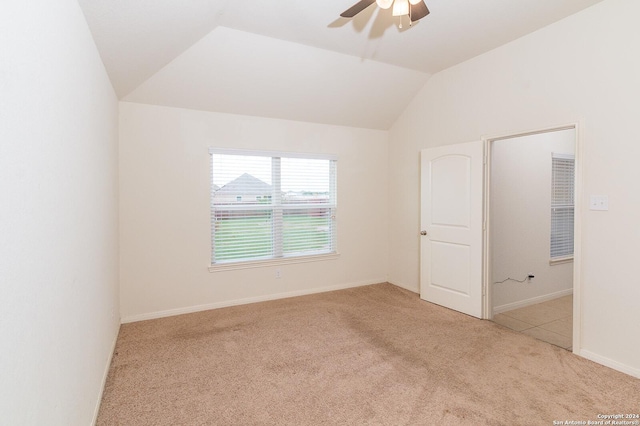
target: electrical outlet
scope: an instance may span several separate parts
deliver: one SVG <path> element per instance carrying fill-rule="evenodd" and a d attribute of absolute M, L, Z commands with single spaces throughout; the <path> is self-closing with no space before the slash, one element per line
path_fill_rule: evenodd
<path fill-rule="evenodd" d="M 604 195 L 590 195 L 590 210 L 601 211 L 609 211 L 609 203 L 608 196 Z"/>
<path fill-rule="evenodd" d="M 282 276 L 280 268 L 279 270 L 278 268 L 275 272 L 275 277 L 276 279 L 280 279 Z"/>

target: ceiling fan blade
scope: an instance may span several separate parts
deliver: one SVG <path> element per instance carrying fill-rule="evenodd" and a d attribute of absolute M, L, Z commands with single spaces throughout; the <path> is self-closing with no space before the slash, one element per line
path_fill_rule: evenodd
<path fill-rule="evenodd" d="M 411 21 L 414 22 L 427 16 L 430 12 L 427 7 L 424 1 L 425 0 L 421 0 L 418 4 L 414 5 L 410 5 L 411 11 Z"/>
<path fill-rule="evenodd" d="M 342 17 L 347 18 L 351 18 L 353 17 L 368 7 L 372 4 L 377 0 L 362 0 L 357 3 L 339 15 Z"/>

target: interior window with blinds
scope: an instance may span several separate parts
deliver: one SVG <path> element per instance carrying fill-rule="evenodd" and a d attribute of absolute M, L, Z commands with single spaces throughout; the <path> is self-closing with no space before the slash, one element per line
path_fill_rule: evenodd
<path fill-rule="evenodd" d="M 212 248 L 211 265 L 216 265 L 337 253 L 337 233 L 336 220 L 337 199 L 336 192 L 336 173 L 337 161 L 334 157 L 279 153 L 243 152 L 211 149 L 211 220 Z"/>
<path fill-rule="evenodd" d="M 574 207 L 575 203 L 574 192 L 575 159 L 573 155 L 552 153 L 552 186 L 551 209 L 551 225 L 550 254 L 551 260 L 560 260 L 572 258 L 574 253 Z"/>

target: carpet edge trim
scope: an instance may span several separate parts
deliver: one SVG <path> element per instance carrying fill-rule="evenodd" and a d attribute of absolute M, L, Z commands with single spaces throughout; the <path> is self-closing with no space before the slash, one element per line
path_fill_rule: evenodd
<path fill-rule="evenodd" d="M 582 349 L 577 353 L 582 357 L 594 362 L 626 374 L 640 379 L 640 369 L 632 367 L 627 365 L 603 356 L 595 353 L 588 350 Z"/>
<path fill-rule="evenodd" d="M 395 286 L 406 290 L 419 295 L 419 289 L 412 286 L 401 283 L 394 281 L 388 280 L 389 283 Z"/>
<path fill-rule="evenodd" d="M 295 291 L 278 293 L 261 296 L 238 299 L 173 309 L 158 311 L 142 314 L 126 316 L 121 319 L 122 324 L 161 318 L 191 313 L 240 305 L 288 298 L 308 295 L 371 285 L 383 283 L 387 282 L 386 278 L 362 281 L 358 282 L 321 287 Z"/>
<path fill-rule="evenodd" d="M 98 397 L 94 411 L 93 418 L 91 424 L 93 426 L 95 426 L 97 422 L 100 409 L 107 380 L 113 358 L 115 351 L 118 338 L 120 330 L 120 324 L 118 324 L 117 330 L 114 337 L 111 345 L 111 349 L 107 358 L 106 366 L 105 367 Z"/>

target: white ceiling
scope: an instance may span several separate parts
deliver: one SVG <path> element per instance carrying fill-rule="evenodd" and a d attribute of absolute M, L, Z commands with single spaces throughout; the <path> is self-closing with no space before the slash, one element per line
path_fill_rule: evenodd
<path fill-rule="evenodd" d="M 425 0 L 432 13 L 412 27 L 399 30 L 390 10 L 382 10 L 373 5 L 352 20 L 339 18 L 339 14 L 358 0 L 79 0 L 117 95 L 124 100 L 214 111 L 381 129 L 389 128 L 430 75 L 511 41 L 601 1 L 591 0 Z"/>

